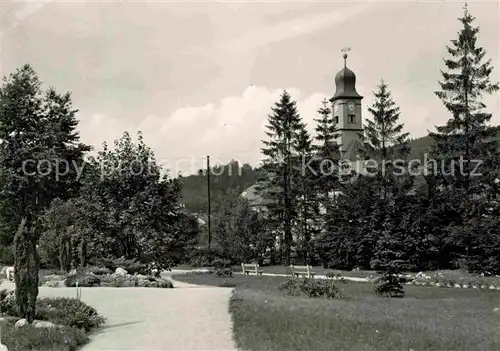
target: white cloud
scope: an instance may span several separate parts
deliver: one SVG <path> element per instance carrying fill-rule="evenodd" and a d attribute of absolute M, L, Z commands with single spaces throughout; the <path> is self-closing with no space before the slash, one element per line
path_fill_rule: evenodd
<path fill-rule="evenodd" d="M 101 142 L 105 141 L 111 144 L 113 140 L 119 138 L 125 130 L 133 134 L 142 130 L 146 142 L 155 152 L 157 159 L 174 173 L 181 172 L 185 174 L 193 173 L 204 166 L 205 155 L 211 155 L 213 165 L 235 159 L 256 165 L 260 158 L 261 141 L 266 138 L 265 127 L 272 106 L 279 98 L 284 89 L 270 89 L 263 87 L 250 86 L 238 96 L 226 97 L 217 103 L 200 106 L 179 108 L 168 116 L 152 115 L 145 117 L 140 123 L 133 125 L 114 116 L 95 115 L 90 118 L 82 118 L 80 126 L 82 141 L 92 144 L 100 149 Z M 298 108 L 302 117 L 309 125 L 309 129 L 313 131 L 313 120 L 324 96 L 318 93 L 302 98 L 299 89 L 289 88 L 287 90 L 297 102 Z"/>

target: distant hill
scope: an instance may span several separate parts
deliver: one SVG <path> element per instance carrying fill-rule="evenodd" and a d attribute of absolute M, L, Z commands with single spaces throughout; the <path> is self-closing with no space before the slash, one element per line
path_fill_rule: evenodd
<path fill-rule="evenodd" d="M 433 142 L 430 136 L 423 136 L 425 137 L 415 138 L 417 139 L 412 139 L 409 144 L 410 148 L 411 148 L 410 159 L 417 159 L 422 160 L 424 159 L 424 155 L 430 153 L 432 146 Z"/>
<path fill-rule="evenodd" d="M 211 201 L 212 213 L 216 213 L 222 201 L 227 198 L 233 198 L 238 196 L 247 188 L 256 183 L 260 172 L 247 164 L 240 165 L 237 161 L 233 161 L 225 165 L 218 165 L 211 168 L 210 185 L 211 183 Z M 207 177 L 204 170 L 200 170 L 199 174 L 183 177 L 182 202 L 187 210 L 196 213 L 207 213 L 208 207 Z"/>
<path fill-rule="evenodd" d="M 416 159 L 423 160 L 425 153 L 429 154 L 433 144 L 431 137 L 427 135 L 427 136 L 422 137 L 410 140 L 411 154 L 411 159 Z M 500 141 L 500 126 L 495 126 L 496 131 L 497 129 L 497 134 L 495 138 L 496 140 Z"/>

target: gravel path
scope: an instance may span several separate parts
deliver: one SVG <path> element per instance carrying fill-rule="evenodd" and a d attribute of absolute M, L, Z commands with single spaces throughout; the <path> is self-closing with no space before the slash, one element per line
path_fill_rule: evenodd
<path fill-rule="evenodd" d="M 108 318 L 102 330 L 91 336 L 91 342 L 84 347 L 82 351 L 99 350 L 200 350 L 232 351 L 236 350 L 232 338 L 230 316 L 228 312 L 228 303 L 232 288 L 203 287 L 174 281 L 175 289 L 145 288 L 82 288 L 82 300 L 98 310 L 100 314 Z M 76 297 L 76 288 L 45 288 L 41 287 L 39 296 L 55 296 Z M 180 272 L 169 272 L 169 275 Z"/>

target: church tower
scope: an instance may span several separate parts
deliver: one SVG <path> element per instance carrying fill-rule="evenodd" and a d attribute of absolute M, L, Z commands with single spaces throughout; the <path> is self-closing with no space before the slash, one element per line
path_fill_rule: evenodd
<path fill-rule="evenodd" d="M 347 68 L 346 62 L 348 49 L 343 49 L 344 67 L 335 77 L 336 90 L 334 95 L 330 100 L 332 105 L 333 117 L 338 129 L 338 136 L 336 140 L 337 144 L 340 145 L 341 158 L 351 158 L 346 153 L 354 148 L 358 142 L 362 142 L 361 137 L 363 132 L 362 115 L 362 110 L 361 101 L 363 97 L 357 93 L 355 86 L 356 84 L 356 76 L 351 70 Z"/>

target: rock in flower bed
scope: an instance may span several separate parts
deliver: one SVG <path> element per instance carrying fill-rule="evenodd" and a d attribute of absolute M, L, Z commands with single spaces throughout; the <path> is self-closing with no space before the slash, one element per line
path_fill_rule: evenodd
<path fill-rule="evenodd" d="M 2 330 L 1 337 L 2 344 L 6 345 L 9 351 L 33 350 L 46 351 L 66 351 L 75 350 L 89 341 L 87 333 L 101 326 L 105 320 L 95 309 L 76 299 L 62 298 L 46 298 L 38 299 L 35 320 L 30 326 L 25 319 L 16 318 L 16 305 L 14 293 L 4 290 L 0 292 L 1 299 L 0 306 L 0 321 Z"/>
<path fill-rule="evenodd" d="M 78 283 L 78 287 L 142 287 L 165 288 L 173 288 L 173 283 L 169 280 L 157 277 L 142 275 L 138 274 L 130 275 L 122 268 L 117 268 L 114 274 L 104 268 L 97 268 L 95 269 L 88 269 L 84 272 L 63 276 L 55 275 L 44 277 L 41 282 L 41 286 L 52 287 L 76 287 Z"/>

